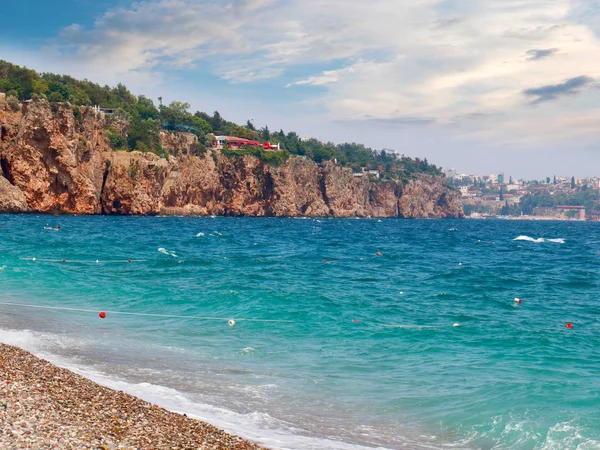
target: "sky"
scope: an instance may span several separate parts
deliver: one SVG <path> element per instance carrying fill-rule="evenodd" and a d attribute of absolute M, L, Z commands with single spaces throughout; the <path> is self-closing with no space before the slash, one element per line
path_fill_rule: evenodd
<path fill-rule="evenodd" d="M 241 123 L 251 120 L 258 128 L 267 125 L 272 130 L 296 131 L 300 135 L 336 142 L 359 142 L 375 149 L 389 149 L 464 173 L 483 174 L 503 172 L 519 178 L 540 179 L 549 176 L 600 176 L 600 0 L 351 0 L 22 0 L 3 2 L 0 32 L 0 58 L 41 71 L 63 73 L 110 85 L 123 82 L 136 94 L 190 102 L 192 111 L 219 111 L 223 117 Z"/>

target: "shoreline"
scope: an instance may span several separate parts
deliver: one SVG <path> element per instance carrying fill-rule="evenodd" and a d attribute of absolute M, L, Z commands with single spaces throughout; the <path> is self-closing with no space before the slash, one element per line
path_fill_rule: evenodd
<path fill-rule="evenodd" d="M 481 216 L 479 217 L 465 216 L 464 219 L 471 220 L 499 220 L 522 221 L 549 221 L 572 222 L 594 222 L 591 220 L 572 219 L 555 217 L 545 216 L 505 216 L 499 217 Z"/>
<path fill-rule="evenodd" d="M 196 448 L 253 450 L 265 448 L 208 424 L 168 410 L 128 394 L 105 387 L 67 369 L 61 368 L 18 347 L 0 343 L 0 448 L 123 449 L 187 449 Z"/>

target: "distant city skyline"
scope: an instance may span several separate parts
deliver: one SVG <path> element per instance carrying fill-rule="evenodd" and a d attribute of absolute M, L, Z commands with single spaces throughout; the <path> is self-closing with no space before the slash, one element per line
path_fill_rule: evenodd
<path fill-rule="evenodd" d="M 470 172 L 465 172 L 455 168 L 448 168 L 450 169 L 443 168 L 443 172 L 448 176 L 450 171 L 455 171 L 457 175 L 464 176 L 482 178 L 493 176 L 498 176 L 503 175 L 503 181 L 506 185 L 511 179 L 514 181 L 525 181 L 529 182 L 534 181 L 544 182 L 548 177 L 553 183 L 554 179 L 569 180 L 574 177 L 576 179 L 582 180 L 589 179 L 600 179 L 600 175 L 579 176 L 575 174 L 552 174 L 537 178 L 517 177 L 511 174 L 501 171 L 492 171 L 484 173 Z"/>
<path fill-rule="evenodd" d="M 0 58 L 41 71 L 63 73 L 105 84 L 125 83 L 136 95 L 191 102 L 193 110 L 219 111 L 222 116 L 242 124 L 253 118 L 255 124 L 336 142 L 360 142 L 374 149 L 391 148 L 412 157 L 426 158 L 438 166 L 479 173 L 502 171 L 520 178 L 536 179 L 564 172 L 580 177 L 591 176 L 600 164 L 600 58 L 600 6 L 584 0 L 523 1 L 487 0 L 464 2 L 457 0 L 376 0 L 366 3 L 337 0 L 288 1 L 264 0 L 152 0 L 137 2 L 130 0 L 60 0 L 53 2 L 33 0 L 3 4 L 4 23 L 0 31 Z"/>

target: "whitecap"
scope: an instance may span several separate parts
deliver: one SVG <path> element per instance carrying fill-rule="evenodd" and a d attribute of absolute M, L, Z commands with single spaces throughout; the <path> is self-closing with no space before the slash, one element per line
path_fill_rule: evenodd
<path fill-rule="evenodd" d="M 205 235 L 206 234 L 202 232 L 198 232 L 200 233 L 197 233 L 196 237 L 204 237 Z"/>
<path fill-rule="evenodd" d="M 547 239 L 543 238 L 533 238 L 525 235 L 521 235 L 512 240 L 515 241 L 526 241 L 534 243 L 543 243 L 547 242 L 564 244 L 566 239 L 562 238 Z"/>
<path fill-rule="evenodd" d="M 175 258 L 178 258 L 177 254 L 175 252 L 171 252 L 166 249 L 161 247 L 162 248 L 158 248 L 158 252 L 159 252 L 166 255 L 171 256 Z"/>

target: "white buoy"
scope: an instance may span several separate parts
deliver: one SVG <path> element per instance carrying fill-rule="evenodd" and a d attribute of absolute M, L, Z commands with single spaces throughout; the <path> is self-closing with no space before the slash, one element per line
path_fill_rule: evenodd
<path fill-rule="evenodd" d="M 232 327 L 236 324 L 235 323 L 234 319 L 229 319 L 228 324 L 228 325 Z"/>
<path fill-rule="evenodd" d="M 33 256 L 32 261 L 36 261 L 36 258 L 34 257 Z"/>
<path fill-rule="evenodd" d="M 400 295 L 404 295 L 404 292 L 402 291 L 399 292 Z"/>
<path fill-rule="evenodd" d="M 455 323 L 454 322 L 453 327 L 459 327 L 462 326 L 458 323 Z"/>
<path fill-rule="evenodd" d="M 96 260 L 96 263 L 99 263 L 99 260 Z"/>
<path fill-rule="evenodd" d="M 520 303 L 522 302 L 521 298 L 515 298 L 514 301 L 516 303 Z"/>

